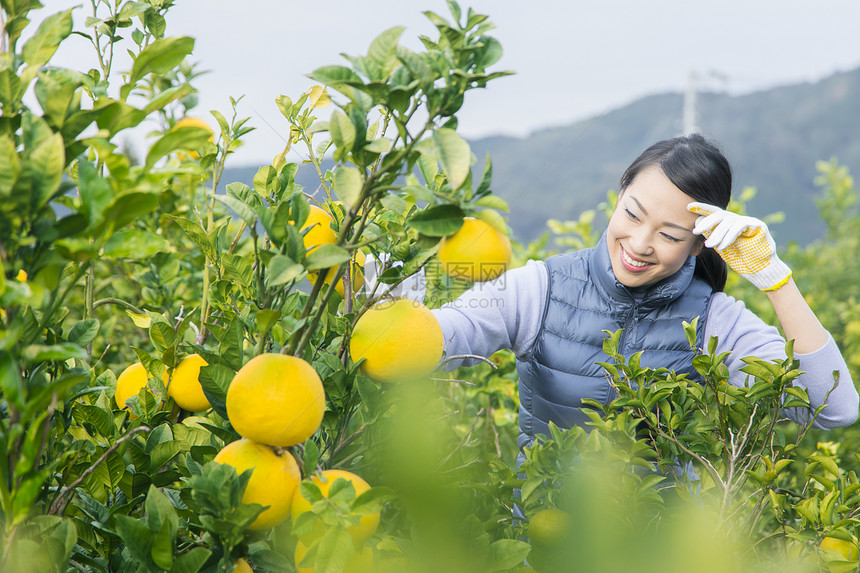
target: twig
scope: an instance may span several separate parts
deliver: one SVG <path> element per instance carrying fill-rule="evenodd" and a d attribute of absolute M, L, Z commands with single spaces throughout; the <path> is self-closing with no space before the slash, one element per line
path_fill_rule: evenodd
<path fill-rule="evenodd" d="M 112 453 L 123 443 L 139 432 L 147 432 L 152 430 L 147 426 L 139 426 L 120 438 L 109 448 L 69 486 L 64 487 L 51 505 L 48 515 L 62 515 L 68 504 L 71 493 Z"/>
<path fill-rule="evenodd" d="M 459 355 L 454 355 L 447 357 L 442 360 L 442 365 L 444 365 L 451 361 L 455 360 L 466 359 L 474 359 L 483 361 L 490 365 L 495 369 L 498 369 L 497 365 L 488 358 L 482 356 L 469 354 L 463 354 Z"/>

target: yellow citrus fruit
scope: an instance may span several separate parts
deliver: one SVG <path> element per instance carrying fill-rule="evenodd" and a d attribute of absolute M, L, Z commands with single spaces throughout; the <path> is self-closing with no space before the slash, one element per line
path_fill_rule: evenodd
<path fill-rule="evenodd" d="M 117 379 L 117 385 L 115 395 L 115 400 L 118 406 L 123 409 L 129 409 L 125 402 L 133 396 L 137 396 L 142 388 L 147 385 L 148 378 L 148 374 L 143 364 L 139 362 L 129 366 L 121 373 Z M 166 385 L 168 379 L 165 371 L 163 378 Z"/>
<path fill-rule="evenodd" d="M 373 548 L 369 546 L 364 546 L 360 551 L 354 554 L 351 560 L 343 570 L 343 573 L 370 573 L 373 563 Z M 302 541 L 298 541 L 296 547 L 294 555 L 297 573 L 314 573 L 316 568 L 310 567 L 302 567 L 298 565 L 307 553 L 307 547 Z"/>
<path fill-rule="evenodd" d="M 168 395 L 174 398 L 175 402 L 183 409 L 193 412 L 208 410 L 211 406 L 203 391 L 202 386 L 199 380 L 200 369 L 208 364 L 199 354 L 192 354 L 183 359 L 174 370 L 172 377 L 168 386 Z"/>
<path fill-rule="evenodd" d="M 528 530 L 530 539 L 537 545 L 550 546 L 557 546 L 565 540 L 570 535 L 571 518 L 568 513 L 558 509 L 543 509 L 535 513 L 528 521 Z"/>
<path fill-rule="evenodd" d="M 320 426 L 325 408 L 325 394 L 322 382 L 312 366 L 300 358 L 280 354 L 266 353 L 252 358 L 237 372 L 228 389 L 226 397 L 226 407 L 229 419 L 235 430 L 243 437 L 269 445 L 283 447 L 301 443 L 311 436 Z"/>
<path fill-rule="evenodd" d="M 334 244 L 337 238 L 336 232 L 330 226 L 333 220 L 330 214 L 321 208 L 314 205 L 310 205 L 310 212 L 307 219 L 301 228 L 302 231 L 309 229 L 303 237 L 304 245 L 309 254 L 324 244 Z"/>
<path fill-rule="evenodd" d="M 484 221 L 466 216 L 461 228 L 456 233 L 442 239 L 437 255 L 443 271 L 452 278 L 474 282 L 494 280 L 505 271 L 510 263 L 512 254 L 510 240 L 506 236 Z"/>
<path fill-rule="evenodd" d="M 857 561 L 860 556 L 858 553 L 858 546 L 853 542 L 829 536 L 823 539 L 819 546 L 819 549 L 833 551 L 842 556 L 845 561 Z"/>
<path fill-rule="evenodd" d="M 353 293 L 357 292 L 364 284 L 365 279 L 362 271 L 366 260 L 365 254 L 360 251 L 356 251 L 355 257 L 349 262 L 352 269 L 351 282 L 351 286 Z M 323 280 L 326 285 L 330 284 L 335 272 L 336 267 L 332 267 L 327 272 Z M 344 298 L 343 275 L 335 285 L 335 290 Z M 316 280 L 317 273 L 308 273 L 309 279 L 313 284 Z"/>
<path fill-rule="evenodd" d="M 400 299 L 393 301 L 384 301 L 373 306 L 358 319 L 350 341 L 350 354 L 354 362 L 365 359 L 360 368 L 365 375 L 377 381 L 390 382 L 424 376 L 436 369 L 443 352 L 443 334 L 439 323 L 427 307 L 418 302 L 407 299 Z"/>
<path fill-rule="evenodd" d="M 252 569 L 246 560 L 240 557 L 234 564 L 234 568 L 231 573 L 253 573 Z"/>
<path fill-rule="evenodd" d="M 193 117 L 186 117 L 177 121 L 174 125 L 173 129 L 175 130 L 184 127 L 198 127 L 210 132 L 209 142 L 214 142 L 214 132 L 207 122 L 199 118 Z M 179 152 L 177 155 L 182 159 L 186 159 L 189 157 L 196 159 L 200 156 L 197 151 L 190 151 L 186 154 L 185 152 Z"/>
<path fill-rule="evenodd" d="M 239 474 L 249 469 L 254 468 L 241 501 L 246 504 L 256 503 L 267 507 L 249 527 L 253 530 L 268 529 L 280 523 L 288 517 L 293 497 L 301 480 L 298 464 L 288 451 L 276 452 L 272 447 L 243 438 L 226 445 L 215 457 L 213 461 L 233 466 Z"/>
<path fill-rule="evenodd" d="M 309 480 L 319 487 L 321 493 L 324 497 L 328 497 L 330 488 L 337 479 L 341 478 L 351 482 L 355 490 L 356 497 L 370 489 L 370 485 L 360 477 L 350 472 L 336 469 L 323 470 L 319 475 L 312 476 Z M 356 546 L 360 546 L 373 535 L 379 524 L 381 514 L 377 512 L 361 516 L 358 524 L 350 526 L 347 530 Z M 311 510 L 312 504 L 303 497 L 299 488 L 292 501 L 291 514 L 293 520 L 303 513 Z M 302 537 L 303 541 L 309 544 L 324 534 L 323 523 L 317 522 L 314 531 Z"/>

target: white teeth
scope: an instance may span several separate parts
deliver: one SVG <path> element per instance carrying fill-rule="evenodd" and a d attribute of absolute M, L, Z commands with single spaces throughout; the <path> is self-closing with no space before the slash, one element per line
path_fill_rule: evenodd
<path fill-rule="evenodd" d="M 627 264 L 637 267 L 644 267 L 650 264 L 650 263 L 640 261 L 632 260 L 626 252 L 622 250 L 622 256 Z"/>

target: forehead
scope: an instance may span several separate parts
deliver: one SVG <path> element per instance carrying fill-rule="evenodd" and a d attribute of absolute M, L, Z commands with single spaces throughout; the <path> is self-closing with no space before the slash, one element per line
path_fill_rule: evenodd
<path fill-rule="evenodd" d="M 625 190 L 621 197 L 627 197 L 636 201 L 650 215 L 658 215 L 667 221 L 687 226 L 690 221 L 694 222 L 697 216 L 686 209 L 687 205 L 694 200 L 682 191 L 672 183 L 659 167 L 655 166 L 644 169 L 638 174 L 629 186 Z"/>

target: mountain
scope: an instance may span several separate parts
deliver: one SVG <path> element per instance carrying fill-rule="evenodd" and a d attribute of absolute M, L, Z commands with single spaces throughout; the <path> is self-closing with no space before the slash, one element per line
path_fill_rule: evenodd
<path fill-rule="evenodd" d="M 803 244 L 822 236 L 824 228 L 817 215 L 814 198 L 821 191 L 814 183 L 817 161 L 835 158 L 854 174 L 860 171 L 860 69 L 837 73 L 817 82 L 788 85 L 742 95 L 719 93 L 699 93 L 697 100 L 697 119 L 701 132 L 719 145 L 733 166 L 735 195 L 747 187 L 755 187 L 758 195 L 747 205 L 750 213 L 761 217 L 782 210 L 786 221 L 771 226 L 778 243 L 793 240 Z M 517 239 L 524 242 L 537 238 L 546 228 L 546 219 L 576 219 L 583 210 L 591 209 L 606 198 L 607 191 L 617 189 L 618 180 L 628 164 L 651 143 L 680 134 L 683 97 L 678 92 L 648 96 L 589 120 L 536 132 L 522 138 L 497 136 L 469 141 L 478 162 L 474 168 L 480 172 L 488 153 L 493 161 L 493 191 L 508 202 L 512 210 L 508 221 Z M 298 179 L 310 193 L 320 183 L 310 165 L 300 167 Z M 250 182 L 257 167 L 227 170 L 222 180 Z"/>

